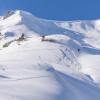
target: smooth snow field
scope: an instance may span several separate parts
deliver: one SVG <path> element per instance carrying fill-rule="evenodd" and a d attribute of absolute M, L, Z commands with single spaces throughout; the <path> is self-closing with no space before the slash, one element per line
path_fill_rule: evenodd
<path fill-rule="evenodd" d="M 34 16 L 28 12 L 19 10 L 15 10 L 11 15 L 7 16 L 1 16 L 0 23 L 0 33 L 1 31 L 0 38 L 0 100 L 99 100 L 100 98 L 100 20 L 68 21 L 55 21 L 38 18 Z M 19 38 L 23 32 L 25 39 L 20 40 Z"/>

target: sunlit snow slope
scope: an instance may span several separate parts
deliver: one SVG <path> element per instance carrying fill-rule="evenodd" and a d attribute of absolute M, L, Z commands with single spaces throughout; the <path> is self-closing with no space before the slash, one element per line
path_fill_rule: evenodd
<path fill-rule="evenodd" d="M 52 21 L 38 18 L 25 11 L 17 10 L 8 15 L 0 17 L 0 33 L 1 31 L 0 38 L 0 100 L 100 100 L 100 73 L 99 75 L 100 68 L 100 32 L 99 28 L 100 24 L 100 20 L 88 21 L 70 21 L 72 22 L 66 21 Z M 20 38 L 23 32 L 25 36 L 24 40 L 19 40 L 19 36 Z M 45 37 L 43 41 L 43 36 Z"/>

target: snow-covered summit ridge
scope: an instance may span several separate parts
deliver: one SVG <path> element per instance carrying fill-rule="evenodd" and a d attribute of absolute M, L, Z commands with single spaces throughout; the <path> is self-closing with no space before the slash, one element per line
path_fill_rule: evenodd
<path fill-rule="evenodd" d="M 47 20 L 36 17 L 30 13 L 26 11 L 20 10 L 16 10 L 12 12 L 15 12 L 10 16 L 6 18 L 4 19 L 6 20 L 1 20 L 0 22 L 0 26 L 10 27 L 16 25 L 23 25 L 29 29 L 29 28 L 36 33 L 40 33 L 44 34 L 49 33 L 53 34 L 53 32 L 56 33 L 54 32 L 58 33 L 57 32 L 59 33 L 65 31 L 65 29 L 71 30 L 76 32 L 83 33 L 91 34 L 95 33 L 95 34 L 100 32 L 100 20 L 90 20 L 90 21 L 88 20 L 84 21 L 86 20 L 80 21 L 82 20 L 78 21 L 59 21 Z M 51 29 L 52 31 L 49 30 Z"/>
<path fill-rule="evenodd" d="M 15 10 L 17 11 L 14 11 L 12 15 L 9 16 L 4 19 L 3 18 L 0 22 L 0 28 L 1 26 L 0 31 L 3 33 L 10 31 L 9 32 L 12 30 L 15 34 L 16 32 L 16 34 L 21 33 L 17 30 L 21 30 L 21 32 L 28 34 L 40 35 L 47 34 L 59 33 L 63 31 L 64 29 L 58 27 L 54 22 L 45 20 L 43 19 L 38 18 L 34 16 L 30 13 L 25 11 L 19 10 Z"/>
<path fill-rule="evenodd" d="M 69 30 L 74 31 L 80 33 L 84 33 L 89 37 L 93 36 L 97 36 L 100 31 L 100 20 L 94 20 L 80 21 L 82 20 L 78 21 L 56 21 L 50 20 L 52 21 L 48 20 L 39 18 L 26 11 L 20 10 L 16 10 L 12 12 L 14 13 L 10 15 L 12 16 L 8 16 L 7 18 L 0 20 L 0 31 L 3 31 L 3 33 L 7 31 L 11 31 L 10 30 L 11 27 L 15 27 L 14 30 L 15 28 L 20 30 L 25 33 L 27 33 L 27 30 L 29 34 L 41 35 L 46 34 L 62 33 L 66 31 L 64 30 Z M 17 32 L 13 30 L 16 34 L 18 34 L 18 32 L 16 33 Z M 5 29 L 7 30 L 4 30 Z M 97 35 L 94 35 L 95 34 Z"/>

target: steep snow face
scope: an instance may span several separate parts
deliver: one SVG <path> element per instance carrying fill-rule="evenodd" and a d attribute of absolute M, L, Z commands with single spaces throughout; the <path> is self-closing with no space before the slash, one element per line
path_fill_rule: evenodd
<path fill-rule="evenodd" d="M 99 26 L 100 20 L 92 21 L 71 21 L 73 22 L 50 21 L 43 19 L 38 18 L 25 11 L 17 10 L 7 17 L 2 17 L 0 20 L 0 32 L 1 30 L 0 39 L 0 94 L 0 98 L 3 100 L 75 100 L 75 98 L 78 100 L 98 100 L 100 97 L 99 92 L 100 94 L 100 86 L 99 88 L 100 80 L 100 74 L 99 76 L 100 66 L 99 68 L 100 62 L 99 60 L 100 56 L 100 47 L 99 42 L 100 44 L 99 36 L 100 38 L 99 30 L 100 32 Z M 22 39 L 22 33 L 24 33 L 24 37 Z"/>

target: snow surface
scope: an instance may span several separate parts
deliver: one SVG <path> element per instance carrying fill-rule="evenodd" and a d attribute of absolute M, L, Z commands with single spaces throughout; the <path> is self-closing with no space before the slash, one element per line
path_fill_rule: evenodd
<path fill-rule="evenodd" d="M 5 19 L 0 19 L 0 30 L 2 34 L 0 38 L 0 100 L 100 100 L 100 75 L 99 73 L 100 69 L 99 64 L 100 66 L 100 42 L 99 38 L 100 36 L 99 32 L 100 20 L 88 21 L 74 21 L 70 22 L 66 21 L 65 22 L 61 21 L 52 21 L 38 18 L 25 11 L 17 10 L 13 14 Z M 24 41 L 15 41 L 20 37 L 23 32 L 25 34 L 26 40 Z M 7 47 L 3 47 L 4 43 L 12 42 Z M 46 41 L 41 41 L 44 34 Z"/>

